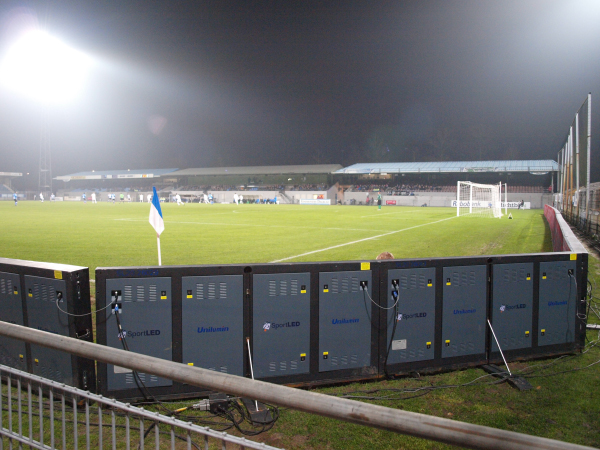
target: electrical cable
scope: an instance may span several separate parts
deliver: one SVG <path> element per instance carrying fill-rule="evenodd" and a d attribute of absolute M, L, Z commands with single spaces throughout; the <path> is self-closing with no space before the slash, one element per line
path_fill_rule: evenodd
<path fill-rule="evenodd" d="M 405 388 L 402 389 L 390 388 L 354 391 L 342 394 L 336 394 L 336 396 L 343 398 L 362 400 L 382 401 L 393 400 L 404 400 L 416 398 L 439 389 L 449 389 L 480 385 L 481 386 L 501 384 L 507 380 L 509 374 L 505 371 L 483 375 L 468 382 L 454 385 L 442 385 L 436 386 L 430 383 L 430 386 Z M 597 339 L 591 342 L 581 354 L 577 355 L 562 355 L 548 363 L 532 365 L 513 372 L 523 378 L 535 378 L 550 377 L 583 370 L 590 368 L 600 363 L 600 359 L 585 366 L 554 372 L 547 374 L 534 374 L 539 370 L 548 368 L 562 362 L 567 362 L 586 353 L 600 344 L 600 330 Z M 487 377 L 495 377 L 500 375 L 503 378 L 490 382 L 479 382 Z M 391 392 L 398 395 L 385 395 L 381 396 L 363 395 L 366 394 L 373 394 L 380 392 Z M 409 395 L 400 396 L 404 393 Z"/>
<path fill-rule="evenodd" d="M 342 398 L 369 400 L 404 400 L 421 396 L 436 390 L 449 389 L 477 385 L 494 385 L 503 383 L 507 380 L 508 372 L 503 371 L 492 374 L 486 374 L 465 383 L 453 385 L 441 385 L 437 386 L 433 385 L 422 387 L 397 389 L 395 388 L 391 388 L 377 389 L 365 391 L 355 391 L 348 393 L 337 395 Z M 376 393 L 379 392 L 395 392 L 399 394 L 409 393 L 410 394 L 419 394 L 406 397 L 390 396 L 381 396 L 377 397 L 373 396 L 357 395 L 355 394 L 367 394 Z M 505 375 L 500 379 L 490 382 L 484 383 L 478 383 L 479 380 L 489 377 L 494 377 L 499 375 Z"/>
<path fill-rule="evenodd" d="M 378 304 L 373 300 L 368 292 L 367 288 L 363 289 L 363 293 L 364 295 L 365 291 L 367 296 L 374 305 L 383 310 L 390 310 L 394 308 L 395 308 L 398 303 L 399 297 L 397 294 L 395 302 L 391 307 L 383 307 Z"/>
<path fill-rule="evenodd" d="M 112 302 L 100 309 L 92 312 L 81 314 L 73 314 L 60 308 L 59 303 L 59 301 L 63 298 L 58 296 L 57 296 L 55 304 L 58 309 L 63 313 L 69 316 L 74 317 L 82 317 L 94 314 L 98 312 L 100 312 L 108 308 L 112 305 Z"/>
<path fill-rule="evenodd" d="M 154 398 L 147 389 L 144 382 L 139 375 L 137 371 L 132 371 L 134 381 L 139 390 L 142 394 L 145 400 L 151 400 L 157 404 L 169 413 L 169 415 L 173 415 L 174 411 L 171 410 L 163 405 L 163 403 Z M 117 303 L 114 309 L 114 315 L 117 323 L 119 340 L 121 341 L 124 350 L 130 351 L 126 339 L 126 335 L 123 331 L 119 317 L 119 307 Z"/>
<path fill-rule="evenodd" d="M 147 402 L 151 402 L 168 412 L 168 415 L 181 417 L 189 421 L 201 423 L 205 425 L 215 426 L 219 426 L 221 432 L 234 427 L 239 431 L 244 434 L 252 436 L 257 435 L 272 428 L 279 417 L 279 412 L 277 407 L 270 405 L 265 405 L 270 411 L 273 418 L 270 422 L 263 424 L 261 428 L 256 430 L 250 430 L 242 428 L 241 425 L 246 419 L 251 423 L 249 412 L 247 415 L 241 407 L 237 406 L 237 410 L 241 418 L 237 419 L 234 413 L 231 413 L 231 405 L 237 405 L 237 400 L 233 400 L 229 399 L 229 407 L 225 410 L 213 415 L 213 417 L 220 417 L 231 422 L 225 425 L 215 422 L 200 419 L 196 416 L 185 415 L 181 416 L 180 413 L 190 408 L 186 407 L 175 410 L 170 409 L 162 402 L 154 398 L 147 388 L 137 372 L 133 371 L 134 379 L 135 383 Z M 124 350 L 130 351 L 126 339 L 126 334 L 123 330 L 119 316 L 119 308 L 116 304 L 114 313 L 117 323 L 119 339 L 121 340 Z"/>
<path fill-rule="evenodd" d="M 369 300 L 370 298 L 372 302 L 373 301 L 368 293 L 367 289 L 363 289 L 363 302 L 364 304 L 367 317 L 372 326 L 376 328 L 378 331 L 382 331 L 382 328 L 375 324 L 372 319 L 371 315 L 369 311 L 367 302 L 366 301 L 366 295 L 369 295 Z M 381 308 L 384 309 L 386 308 Z"/>
<path fill-rule="evenodd" d="M 571 323 L 570 316 L 569 312 L 570 298 L 572 286 L 572 282 L 573 276 L 570 272 L 568 272 L 569 282 L 569 289 L 567 297 L 567 304 L 566 323 L 567 327 L 565 337 L 565 342 L 569 342 L 570 340 L 570 321 Z M 575 308 L 577 313 L 577 306 L 575 303 Z M 576 292 L 575 297 L 577 297 L 577 293 Z"/>
<path fill-rule="evenodd" d="M 397 291 L 392 291 L 396 293 L 396 301 L 394 304 L 394 314 L 392 318 L 393 324 L 392 331 L 386 354 L 384 361 L 384 373 L 387 379 L 390 379 L 390 376 L 387 370 L 387 366 L 390 353 L 398 321 L 399 311 L 398 305 L 399 295 Z M 392 296 L 394 295 L 392 292 Z M 388 324 L 389 327 L 389 321 Z"/>

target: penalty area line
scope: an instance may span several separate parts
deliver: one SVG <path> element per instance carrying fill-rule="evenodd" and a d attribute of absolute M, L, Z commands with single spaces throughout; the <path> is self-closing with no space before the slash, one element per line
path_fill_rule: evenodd
<path fill-rule="evenodd" d="M 418 225 L 415 226 L 393 231 L 386 233 L 366 238 L 329 247 L 322 249 L 316 250 L 293 256 L 272 261 L 270 263 L 276 263 L 285 261 L 305 256 L 312 254 L 330 250 L 375 239 L 406 231 L 413 229 L 422 227 L 453 219 L 454 219 L 458 216 L 454 216 L 447 218 L 436 221 Z"/>

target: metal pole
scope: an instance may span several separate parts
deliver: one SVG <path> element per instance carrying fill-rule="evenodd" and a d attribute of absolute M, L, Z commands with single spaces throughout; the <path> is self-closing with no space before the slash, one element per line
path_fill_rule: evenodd
<path fill-rule="evenodd" d="M 563 210 L 564 198 L 564 155 L 565 151 L 564 146 L 559 153 L 560 157 L 559 161 L 560 175 L 560 203 L 559 210 L 561 211 Z"/>
<path fill-rule="evenodd" d="M 586 187 L 586 199 L 585 212 L 586 221 L 590 220 L 589 219 L 589 206 L 590 186 L 590 182 L 591 146 L 591 93 L 589 93 L 588 96 L 587 135 L 587 164 Z"/>
<path fill-rule="evenodd" d="M 472 183 L 469 183 L 469 190 L 470 188 L 469 197 L 469 211 L 470 215 L 472 213 L 473 199 L 473 187 Z"/>
<path fill-rule="evenodd" d="M 487 322 L 489 326 L 499 350 L 506 367 L 510 376 L 512 376 L 512 374 L 505 358 L 498 340 L 496 335 L 490 322 L 487 318 Z"/>
<path fill-rule="evenodd" d="M 131 352 L 87 342 L 0 321 L 0 335 L 85 357 L 188 384 L 226 393 L 259 400 L 264 402 L 353 423 L 474 449 L 522 450 L 541 449 L 551 450 L 568 449 L 587 449 L 591 448 L 544 438 L 472 424 L 354 401 L 226 374 L 139 354 L 132 357 Z"/>
<path fill-rule="evenodd" d="M 566 212 L 566 208 L 565 205 L 567 195 L 568 183 L 568 143 L 566 143 L 565 146 L 563 157 L 563 193 L 564 191 L 563 200 L 563 208 L 561 212 Z"/>
<path fill-rule="evenodd" d="M 253 367 L 252 360 L 251 349 L 250 345 L 250 341 L 248 337 L 246 339 L 247 343 L 249 359 L 250 366 L 251 372 L 251 377 L 253 381 L 254 379 Z M 258 410 L 258 403 L 255 399 L 255 406 L 257 412 Z"/>
<path fill-rule="evenodd" d="M 576 207 L 577 220 L 576 222 L 577 224 L 580 216 L 579 212 L 580 210 L 580 204 L 579 181 L 579 170 L 580 172 L 579 163 L 579 122 L 578 120 L 579 112 L 577 112 L 575 118 L 575 169 L 576 175 L 575 180 L 576 184 L 575 189 L 575 195 L 577 195 L 577 209 Z"/>
<path fill-rule="evenodd" d="M 460 214 L 459 215 L 460 208 L 460 181 L 458 181 L 457 184 L 457 218 Z"/>
<path fill-rule="evenodd" d="M 571 125 L 568 140 L 568 179 L 569 201 L 568 210 L 570 215 L 572 215 L 573 209 L 573 128 Z"/>

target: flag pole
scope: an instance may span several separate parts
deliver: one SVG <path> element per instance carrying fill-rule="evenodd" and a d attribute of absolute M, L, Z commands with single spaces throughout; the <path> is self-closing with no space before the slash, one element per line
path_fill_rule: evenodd
<path fill-rule="evenodd" d="M 164 231 L 164 223 L 161 209 L 160 204 L 160 200 L 157 193 L 156 189 L 153 185 L 153 193 L 150 211 L 149 218 L 149 222 L 156 232 L 157 236 L 158 261 L 158 265 L 161 266 L 160 234 Z"/>
<path fill-rule="evenodd" d="M 160 240 L 160 236 L 157 232 L 157 238 L 158 256 L 158 265 L 161 266 L 161 255 Z"/>

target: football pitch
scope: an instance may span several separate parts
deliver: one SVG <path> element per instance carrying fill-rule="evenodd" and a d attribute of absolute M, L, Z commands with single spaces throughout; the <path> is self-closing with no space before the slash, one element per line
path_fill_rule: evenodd
<path fill-rule="evenodd" d="M 371 260 L 384 251 L 391 252 L 395 258 L 413 258 L 543 252 L 552 250 L 549 231 L 541 210 L 512 210 L 513 220 L 456 216 L 454 208 L 410 207 L 340 206 L 200 204 L 162 204 L 165 227 L 161 237 L 162 265 L 179 265 L 354 260 Z M 78 265 L 89 267 L 91 279 L 96 266 L 150 266 L 158 264 L 156 234 L 148 221 L 150 207 L 149 203 L 135 203 L 31 202 L 22 201 L 16 206 L 11 202 L 0 202 L 0 257 Z"/>

